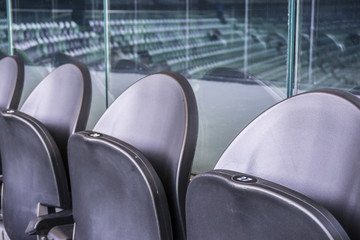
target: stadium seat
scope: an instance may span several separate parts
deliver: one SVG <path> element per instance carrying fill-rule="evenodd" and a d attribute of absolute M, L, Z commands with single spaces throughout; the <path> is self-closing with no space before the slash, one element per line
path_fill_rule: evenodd
<path fill-rule="evenodd" d="M 190 183 L 187 195 L 186 208 L 188 240 L 203 239 L 225 239 L 229 240 L 242 239 L 252 239 L 256 240 L 269 239 L 292 239 L 296 240 L 309 239 L 350 239 L 336 219 L 324 208 L 310 199 L 296 192 L 269 181 L 229 170 L 214 170 L 197 176 Z"/>
<path fill-rule="evenodd" d="M 298 211 L 293 220 L 295 228 L 298 216 L 301 220 L 306 214 L 310 225 L 315 223 L 317 230 L 321 226 L 323 232 L 321 236 L 339 236 L 333 239 L 347 239 L 345 231 L 351 239 L 360 239 L 360 232 L 358 226 L 360 219 L 360 208 L 358 204 L 360 197 L 359 181 L 358 173 L 360 169 L 360 150 L 357 146 L 360 139 L 360 100 L 350 93 L 338 90 L 324 89 L 301 94 L 283 101 L 277 104 L 263 113 L 247 126 L 233 141 L 223 154 L 215 167 L 219 171 L 223 170 L 236 171 L 239 175 L 244 174 L 275 183 L 260 184 L 262 180 L 254 184 L 240 186 L 226 179 L 231 178 L 218 172 L 213 173 L 215 182 L 222 181 L 228 190 L 231 185 L 235 190 L 224 199 L 229 199 L 228 206 L 224 206 L 230 219 L 234 217 L 241 218 L 242 226 L 247 226 L 244 232 L 249 233 L 258 231 L 265 234 L 267 239 L 271 239 L 273 234 L 278 237 L 278 228 L 267 229 L 269 221 L 289 224 L 287 218 L 283 217 L 276 207 L 282 208 L 292 206 L 292 214 Z M 219 193 L 214 191 L 214 200 L 208 195 L 203 196 L 204 201 L 202 206 L 207 205 L 209 213 L 203 216 L 190 211 L 201 205 L 190 205 L 187 214 L 189 239 L 199 239 L 193 231 L 206 229 L 212 227 L 205 222 L 211 219 L 210 214 L 217 218 L 217 212 L 222 212 L 217 207 L 216 199 Z M 238 233 L 241 227 L 219 220 L 219 226 L 218 231 L 234 231 Z M 298 203 L 294 203 L 303 197 L 292 197 L 297 196 L 293 191 L 302 194 L 308 207 L 299 207 Z M 192 201 L 197 190 L 188 190 L 194 194 L 188 194 L 188 201 Z M 319 216 L 315 217 L 313 210 L 323 214 L 326 218 Z M 257 205 L 261 196 L 267 199 L 261 199 L 263 206 Z M 199 225 L 193 225 L 196 217 L 200 221 Z M 289 195 L 287 190 L 277 184 L 281 185 L 292 190 Z M 318 203 L 313 205 L 307 198 L 311 199 Z M 230 238 L 213 238 L 209 239 L 232 239 Z M 247 229 L 255 226 L 251 224 L 255 224 L 256 229 Z M 327 217 L 331 214 L 336 218 Z M 274 198 L 277 201 L 275 207 Z M 300 229 L 304 227 L 299 225 Z M 340 223 L 342 227 L 336 221 Z"/>
<path fill-rule="evenodd" d="M 69 142 L 69 153 L 71 177 L 73 214 L 75 222 L 75 228 L 74 239 L 155 239 L 172 239 L 172 231 L 170 215 L 165 192 L 161 182 L 153 167 L 143 154 L 135 148 L 111 136 L 94 132 L 81 132 L 73 135 Z M 50 233 L 55 239 L 60 239 L 53 229 Z"/>
<path fill-rule="evenodd" d="M 3 169 L 3 218 L 5 229 L 11 239 L 36 239 L 36 237 L 25 234 L 25 230 L 30 220 L 49 211 L 55 211 L 55 208 L 68 209 L 71 204 L 66 175 L 66 164 L 61 155 L 66 156 L 66 145 L 69 136 L 75 132 L 85 128 L 90 108 L 91 92 L 91 84 L 90 75 L 86 66 L 79 63 L 73 63 L 60 66 L 47 76 L 31 93 L 19 111 L 9 109 L 1 111 L 0 116 L 0 144 Z"/>
<path fill-rule="evenodd" d="M 84 239 L 155 239 L 159 238 L 146 237 L 157 223 L 166 225 L 159 213 L 154 218 L 155 209 L 164 204 L 162 199 L 161 186 L 156 187 L 161 190 L 153 192 L 158 175 L 164 187 L 169 206 L 174 239 L 185 239 L 185 196 L 188 184 L 197 137 L 198 123 L 198 117 L 195 97 L 191 87 L 187 80 L 179 74 L 166 72 L 146 76 L 130 87 L 107 109 L 94 128 L 94 133 L 80 132 L 69 139 L 69 160 L 73 205 L 73 215 L 75 222 L 75 238 Z M 29 224 L 28 233 L 37 233 L 37 226 L 42 224 L 43 219 L 40 217 Z M 128 153 L 133 147 L 139 150 L 145 157 L 140 154 L 132 154 Z M 169 239 L 169 230 L 166 230 L 159 239 Z M 150 194 L 159 194 L 159 200 L 154 199 Z M 136 223 L 132 222 L 136 216 L 141 218 Z M 165 204 L 161 210 L 164 215 Z M 128 228 L 135 225 L 136 229 Z M 155 170 L 156 174 L 153 173 L 152 166 Z M 138 184 L 147 186 L 137 186 Z M 146 202 L 152 200 L 152 203 Z"/>

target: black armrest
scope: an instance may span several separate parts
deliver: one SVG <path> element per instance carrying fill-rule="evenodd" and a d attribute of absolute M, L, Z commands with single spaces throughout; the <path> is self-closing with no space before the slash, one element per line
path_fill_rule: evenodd
<path fill-rule="evenodd" d="M 52 228 L 56 226 L 70 224 L 74 223 L 73 215 L 71 210 L 64 210 L 59 212 L 53 213 L 46 215 L 40 216 L 35 218 L 30 221 L 25 232 L 26 233 L 30 235 L 46 235 Z"/>
<path fill-rule="evenodd" d="M 0 178 L 0 183 L 4 182 L 3 181 L 3 175 L 1 173 Z"/>

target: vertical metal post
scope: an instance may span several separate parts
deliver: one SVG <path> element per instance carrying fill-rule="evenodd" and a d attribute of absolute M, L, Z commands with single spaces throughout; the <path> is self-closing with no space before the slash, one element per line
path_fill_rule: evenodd
<path fill-rule="evenodd" d="M 13 54 L 13 31 L 12 26 L 13 22 L 12 15 L 12 6 L 11 1 L 13 0 L 6 0 L 7 10 L 7 16 L 8 34 L 8 52 L 9 56 L 12 56 Z"/>
<path fill-rule="evenodd" d="M 134 0 L 134 8 L 133 29 L 134 36 L 133 37 L 134 43 L 134 47 L 133 52 L 135 64 L 135 72 L 138 68 L 138 54 L 137 56 L 138 50 L 138 32 L 139 34 L 138 27 L 138 5 L 137 0 Z"/>
<path fill-rule="evenodd" d="M 244 41 L 244 72 L 247 77 L 248 71 L 248 43 L 249 23 L 249 18 L 248 14 L 249 10 L 249 0 L 245 0 L 245 18 Z"/>
<path fill-rule="evenodd" d="M 109 41 L 109 0 L 103 0 L 104 12 L 104 43 L 105 71 L 105 101 L 106 107 L 107 109 L 109 105 L 108 96 L 108 84 L 110 73 L 110 60 Z"/>
<path fill-rule="evenodd" d="M 97 9 L 95 7 L 95 0 L 91 0 L 91 10 L 92 8 L 91 15 L 91 19 L 94 19 L 95 13 L 94 14 L 95 11 L 93 10 Z"/>
<path fill-rule="evenodd" d="M 295 31 L 295 35 L 294 39 L 295 43 L 294 60 L 294 74 L 293 87 L 292 94 L 297 94 L 298 92 L 298 88 L 300 77 L 301 68 L 298 66 L 301 66 L 301 61 L 300 57 L 301 45 L 300 47 L 301 41 L 301 35 L 300 30 L 301 32 L 301 27 L 300 25 L 302 21 L 301 20 L 302 15 L 300 11 L 301 9 L 301 0 L 297 0 L 296 3 L 297 3 L 296 8 L 296 12 Z"/>
<path fill-rule="evenodd" d="M 295 40 L 296 18 L 296 0 L 289 0 L 288 11 L 288 48 L 287 53 L 288 51 L 287 58 L 287 85 L 286 83 L 287 91 L 287 97 L 291 97 L 293 95 L 293 91 L 295 72 L 294 70 L 295 66 Z"/>
<path fill-rule="evenodd" d="M 310 34 L 309 57 L 309 66 L 308 70 L 309 78 L 308 83 L 311 84 L 313 83 L 313 75 L 312 71 L 313 59 L 313 54 L 314 40 L 315 22 L 315 0 L 312 0 L 311 11 L 311 21 L 310 30 Z"/>
<path fill-rule="evenodd" d="M 189 53 L 189 38 L 190 26 L 189 13 L 190 9 L 189 4 L 189 0 L 186 0 L 186 72 L 188 72 L 189 68 L 189 58 L 190 60 Z"/>
<path fill-rule="evenodd" d="M 51 10 L 52 16 L 52 20 L 56 19 L 55 18 L 55 11 L 54 13 L 55 6 L 55 1 L 54 0 L 50 1 L 52 2 L 52 6 Z"/>

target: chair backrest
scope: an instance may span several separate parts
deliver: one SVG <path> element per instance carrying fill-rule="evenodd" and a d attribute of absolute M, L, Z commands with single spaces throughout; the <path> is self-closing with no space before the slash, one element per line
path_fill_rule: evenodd
<path fill-rule="evenodd" d="M 295 240 L 310 239 L 350 239 L 337 221 L 327 210 L 308 198 L 289 189 L 265 180 L 236 172 L 225 170 L 215 170 L 196 176 L 189 185 L 186 202 L 187 240 L 218 239 L 252 239 L 256 240 L 271 239 L 291 239 Z"/>
<path fill-rule="evenodd" d="M 118 239 L 135 240 L 139 239 L 164 240 L 172 239 L 171 222 L 165 191 L 160 180 L 152 166 L 143 155 L 136 148 L 110 136 L 86 131 L 71 135 L 69 142 L 69 162 L 72 192 L 73 217 L 75 221 L 74 238 L 91 240 L 104 239 Z"/>
<path fill-rule="evenodd" d="M 30 220 L 37 216 L 38 207 L 38 203 L 61 208 L 69 208 L 71 204 L 69 194 L 68 187 L 64 165 L 59 151 L 55 143 L 50 134 L 41 122 L 21 112 L 10 110 L 5 110 L 0 113 L 0 125 L 1 129 L 0 136 L 1 157 L 3 170 L 3 203 L 2 208 L 4 225 L 10 239 L 36 239 L 36 237 L 26 235 L 25 230 Z"/>
<path fill-rule="evenodd" d="M 92 94 L 91 87 L 91 80 L 89 72 L 86 66 L 81 63 L 68 63 L 57 68 L 41 81 L 28 97 L 22 106 L 20 111 L 25 113 L 40 121 L 48 130 L 54 139 L 65 162 L 67 158 L 67 142 L 70 135 L 77 131 L 80 131 L 85 129 L 89 114 Z"/>
<path fill-rule="evenodd" d="M 5 57 L 0 60 L 0 71 L 1 75 L 0 84 L 0 110 L 9 108 L 17 109 L 20 100 L 24 82 L 24 65 L 23 60 L 19 57 L 13 56 Z"/>
<path fill-rule="evenodd" d="M 110 135 L 128 143 L 140 150 L 150 162 L 159 176 L 164 186 L 169 204 L 172 224 L 173 224 L 174 239 L 185 239 L 185 197 L 190 175 L 197 137 L 198 125 L 198 118 L 197 107 L 195 97 L 191 87 L 187 80 L 179 74 L 167 72 L 163 72 L 147 76 L 131 86 L 119 96 L 103 115 L 95 126 L 94 131 Z"/>
<path fill-rule="evenodd" d="M 285 100 L 277 104 L 266 111 L 249 124 L 234 140 L 222 155 L 215 168 L 231 170 L 256 176 L 282 185 L 298 192 L 316 201 L 329 210 L 338 220 L 352 239 L 360 239 L 360 232 L 358 225 L 360 218 L 360 179 L 359 175 L 360 169 L 360 149 L 358 145 L 360 141 L 360 102 L 358 98 L 349 93 L 338 90 L 325 89 L 301 94 Z"/>
<path fill-rule="evenodd" d="M 2 111 L 0 115 L 0 140 L 1 156 L 3 167 L 3 212 L 5 228 L 11 239 L 34 239 L 34 237 L 25 235 L 25 230 L 29 221 L 37 216 L 38 204 L 62 208 L 69 208 L 71 204 L 69 194 L 66 172 L 67 162 L 62 160 L 60 149 L 66 149 L 68 137 L 75 131 L 81 130 L 85 127 L 89 112 L 91 96 L 91 85 L 89 73 L 85 65 L 78 63 L 74 63 L 61 66 L 48 75 L 33 91 L 22 107 L 21 111 L 9 110 Z"/>

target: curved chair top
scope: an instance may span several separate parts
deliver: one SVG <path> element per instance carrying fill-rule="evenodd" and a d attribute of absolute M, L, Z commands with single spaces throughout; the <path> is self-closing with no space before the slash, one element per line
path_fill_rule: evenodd
<path fill-rule="evenodd" d="M 69 159 L 72 193 L 73 214 L 75 222 L 75 239 L 134 239 L 140 239 L 165 240 L 172 239 L 171 222 L 166 196 L 161 182 L 154 169 L 144 156 L 135 148 L 121 141 L 110 136 L 85 131 L 77 133 L 71 136 L 69 142 Z"/>
<path fill-rule="evenodd" d="M 197 137 L 198 125 L 198 118 L 197 107 L 195 97 L 191 87 L 187 80 L 182 76 L 176 73 L 164 72 L 150 75 L 140 80 L 131 86 L 119 96 L 115 102 L 110 106 L 95 126 L 94 131 L 110 135 L 128 143 L 140 150 L 152 164 L 160 178 L 163 184 L 169 203 L 173 225 L 173 232 L 180 239 L 185 238 L 184 214 L 186 189 L 187 189 L 194 154 Z"/>
<path fill-rule="evenodd" d="M 265 180 L 236 172 L 225 170 L 214 170 L 196 176 L 189 185 L 186 203 L 186 215 L 188 240 L 213 239 L 260 239 L 301 239 L 349 239 L 344 230 L 334 217 L 324 208 L 308 198 L 289 189 Z"/>
<path fill-rule="evenodd" d="M 73 133 L 85 129 L 90 109 L 91 99 L 91 80 L 89 72 L 86 66 L 81 63 L 68 63 L 57 68 L 41 81 L 37 87 L 32 92 L 26 100 L 20 110 L 25 113 L 35 118 L 44 124 L 55 140 L 61 152 L 64 159 L 66 159 L 66 147 L 69 136 Z"/>
<path fill-rule="evenodd" d="M 61 208 L 69 208 L 71 204 L 65 170 L 60 153 L 54 141 L 49 133 L 42 123 L 28 115 L 18 111 L 9 110 L 5 110 L 0 113 L 0 125 L 2 130 L 0 135 L 1 157 L 3 169 L 3 203 L 2 208 L 5 228 L 11 239 L 36 239 L 36 237 L 26 235 L 25 230 L 30 220 L 37 216 L 38 204 L 40 203 L 46 206 L 51 206 Z"/>
<path fill-rule="evenodd" d="M 0 60 L 0 70 L 1 74 L 0 87 L 0 109 L 6 109 L 8 108 L 17 109 L 21 97 L 24 81 L 24 65 L 23 60 L 19 57 L 13 56 L 5 57 Z"/>
<path fill-rule="evenodd" d="M 360 100 L 352 94 L 338 90 L 325 89 L 301 94 L 285 100 L 272 107 L 259 116 L 244 129 L 234 140 L 222 155 L 215 168 L 237 171 L 263 178 L 294 190 L 320 203 L 332 213 L 342 225 L 351 238 L 356 239 L 360 238 L 360 231 L 357 225 L 360 221 L 360 190 L 359 186 L 360 182 L 359 174 L 360 168 L 360 149 L 358 145 L 360 141 Z"/>

